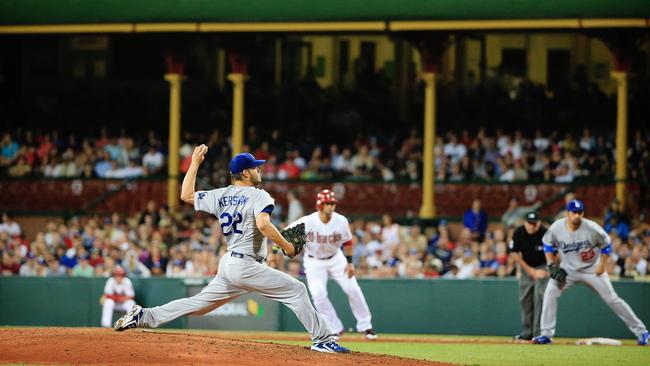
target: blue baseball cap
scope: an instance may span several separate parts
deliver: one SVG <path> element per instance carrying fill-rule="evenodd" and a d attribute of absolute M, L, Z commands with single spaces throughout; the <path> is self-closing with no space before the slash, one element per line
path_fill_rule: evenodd
<path fill-rule="evenodd" d="M 241 173 L 243 170 L 253 168 L 264 164 L 266 160 L 256 160 L 252 154 L 248 153 L 240 153 L 232 158 L 229 164 L 229 171 L 233 174 Z"/>
<path fill-rule="evenodd" d="M 574 199 L 569 202 L 566 207 L 566 210 L 570 212 L 583 212 L 584 210 L 584 204 L 581 200 Z"/>

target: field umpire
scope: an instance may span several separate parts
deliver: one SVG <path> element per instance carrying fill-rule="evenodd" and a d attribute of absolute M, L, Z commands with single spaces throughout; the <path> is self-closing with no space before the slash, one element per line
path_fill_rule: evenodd
<path fill-rule="evenodd" d="M 519 299 L 521 308 L 522 332 L 514 337 L 515 340 L 527 341 L 540 334 L 540 320 L 544 295 L 548 281 L 548 274 L 546 270 L 546 260 L 543 249 L 542 239 L 547 229 L 541 225 L 539 216 L 537 212 L 528 212 L 525 217 L 525 223 L 514 231 L 513 236 L 508 248 L 511 257 L 519 266 L 521 274 L 519 281 Z"/>

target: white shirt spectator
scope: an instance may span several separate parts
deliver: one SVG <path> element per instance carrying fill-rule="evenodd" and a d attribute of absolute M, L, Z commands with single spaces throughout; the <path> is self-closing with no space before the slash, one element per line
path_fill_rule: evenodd
<path fill-rule="evenodd" d="M 164 162 L 162 153 L 158 151 L 152 152 L 150 149 L 143 157 L 142 163 L 144 167 L 145 167 L 151 172 L 156 172 L 162 167 Z"/>
<path fill-rule="evenodd" d="M 550 143 L 548 138 L 542 137 L 539 137 L 535 138 L 533 143 L 535 147 L 538 151 L 544 151 L 548 148 Z"/>
<path fill-rule="evenodd" d="M 304 216 L 304 211 L 303 207 L 301 203 L 298 199 L 293 199 L 289 201 L 288 213 L 287 222 L 291 223 L 295 221 L 301 217 Z"/>
<path fill-rule="evenodd" d="M 464 144 L 460 143 L 456 143 L 450 142 L 445 145 L 443 151 L 445 155 L 450 157 L 451 161 L 455 163 L 460 161 L 466 154 L 467 150 Z"/>
<path fill-rule="evenodd" d="M 457 279 L 461 279 L 472 278 L 475 276 L 475 272 L 479 267 L 478 261 L 474 258 L 467 258 L 468 253 L 464 257 L 458 258 L 454 263 L 458 268 L 458 272 L 456 276 Z"/>
<path fill-rule="evenodd" d="M 386 253 L 384 253 L 384 258 L 387 259 L 392 255 L 393 250 L 399 243 L 399 225 L 395 223 L 391 223 L 393 224 L 386 226 L 382 229 L 381 236 L 382 244 Z"/>
<path fill-rule="evenodd" d="M 0 232 L 6 232 L 10 237 L 20 236 L 22 232 L 20 225 L 16 222 L 12 221 L 13 222 L 5 222 L 0 224 Z"/>
<path fill-rule="evenodd" d="M 499 178 L 500 181 L 503 182 L 512 182 L 515 178 L 515 173 L 513 169 L 512 168 L 508 168 Z"/>

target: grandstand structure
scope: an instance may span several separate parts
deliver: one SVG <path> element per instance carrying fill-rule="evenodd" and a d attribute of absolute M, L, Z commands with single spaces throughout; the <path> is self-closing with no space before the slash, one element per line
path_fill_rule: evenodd
<path fill-rule="evenodd" d="M 118 35 L 160 34 L 174 36 L 192 34 L 210 36 L 218 38 L 213 75 L 222 88 L 228 79 L 233 83 L 232 114 L 233 153 L 239 152 L 244 144 L 244 118 L 245 80 L 249 79 L 249 66 L 256 55 L 250 50 L 255 38 L 263 35 L 274 40 L 273 80 L 278 83 L 288 76 L 282 63 L 294 63 L 299 77 L 314 71 L 316 81 L 324 87 L 344 82 L 345 72 L 359 58 L 377 71 L 390 72 L 397 90 L 395 98 L 402 119 L 409 114 L 406 90 L 418 80 L 424 82 L 424 169 L 419 216 L 426 219 L 436 217 L 433 144 L 436 134 L 436 79 L 449 78 L 466 85 L 470 73 L 484 78 L 489 68 L 500 66 L 545 85 L 561 82 L 576 65 L 586 63 L 591 77 L 604 88 L 618 95 L 616 127 L 616 197 L 625 205 L 629 201 L 626 196 L 627 93 L 629 74 L 633 58 L 639 57 L 639 44 L 646 41 L 649 27 L 650 5 L 644 1 L 630 1 L 623 4 L 606 0 L 585 3 L 580 1 L 563 2 L 561 8 L 551 1 L 491 1 L 478 4 L 471 1 L 429 1 L 413 0 L 396 3 L 389 1 L 373 2 L 371 7 L 367 1 L 285 1 L 271 5 L 264 1 L 253 1 L 244 9 L 228 1 L 142 1 L 135 3 L 123 1 L 5 1 L 0 2 L 0 36 L 31 49 L 29 35 L 67 34 L 71 49 L 82 50 L 66 59 L 76 66 L 79 73 L 89 72 L 99 78 L 106 77 L 112 45 Z M 167 200 L 173 209 L 178 205 L 178 151 L 181 126 L 181 82 L 185 67 L 182 55 L 166 55 L 166 78 L 170 86 L 169 162 Z M 10 73 L 15 53 L 3 51 L 3 66 Z M 294 47 L 294 60 L 283 57 L 283 47 Z M 5 82 L 5 88 L 18 85 L 24 81 Z M 92 71 L 84 71 L 86 61 L 92 62 Z M 409 79 L 415 69 L 416 80 Z"/>

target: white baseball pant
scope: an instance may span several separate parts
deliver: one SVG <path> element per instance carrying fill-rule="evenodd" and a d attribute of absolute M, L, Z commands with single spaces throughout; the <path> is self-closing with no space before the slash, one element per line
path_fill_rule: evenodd
<path fill-rule="evenodd" d="M 557 280 L 550 279 L 544 295 L 541 320 L 541 336 L 553 337 L 555 333 L 557 314 L 557 302 L 562 293 L 577 283 L 582 283 L 594 290 L 603 300 L 625 324 L 630 330 L 637 337 L 646 331 L 646 327 L 624 300 L 620 298 L 614 290 L 606 272 L 599 277 L 594 273 L 587 273 L 564 269 L 567 271 L 566 283 L 561 288 Z"/>
<path fill-rule="evenodd" d="M 329 259 L 323 259 L 311 258 L 305 254 L 304 259 L 304 264 L 306 277 L 309 290 L 315 307 L 322 315 L 334 333 L 339 333 L 345 329 L 328 297 L 327 284 L 329 275 L 337 282 L 347 296 L 353 314 L 357 320 L 356 329 L 361 332 L 372 328 L 371 319 L 371 314 L 361 289 L 358 284 L 356 277 L 349 278 L 345 272 L 347 262 L 343 254 L 340 250 L 335 256 Z"/>
<path fill-rule="evenodd" d="M 254 292 L 271 299 L 281 302 L 293 311 L 311 336 L 314 342 L 321 342 L 330 340 L 332 334 L 323 318 L 314 308 L 309 299 L 306 288 L 301 282 L 287 274 L 272 268 L 247 256 L 233 256 L 228 251 L 220 260 L 217 276 L 199 293 L 189 298 L 178 299 L 161 306 L 143 309 L 143 314 L 139 326 L 150 327 L 156 327 L 184 315 L 202 315 L 210 312 L 239 296 L 250 292 Z"/>
<path fill-rule="evenodd" d="M 116 311 L 126 312 L 130 311 L 132 307 L 136 304 L 134 300 L 128 300 L 121 303 L 116 303 L 113 299 L 105 298 L 102 307 L 101 327 L 112 327 L 112 322 L 113 312 Z"/>

